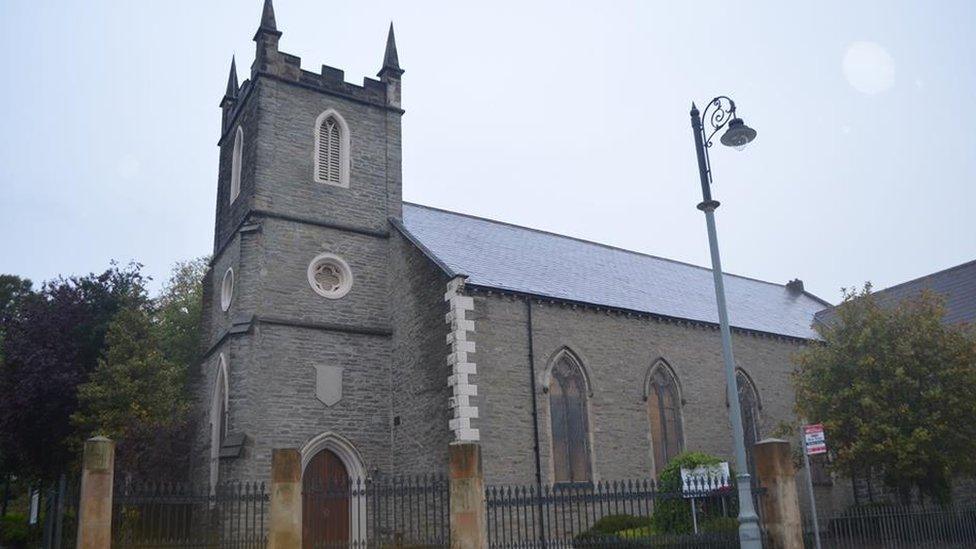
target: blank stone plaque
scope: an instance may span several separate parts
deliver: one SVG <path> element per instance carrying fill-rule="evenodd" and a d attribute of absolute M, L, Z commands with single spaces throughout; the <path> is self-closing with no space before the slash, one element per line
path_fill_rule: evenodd
<path fill-rule="evenodd" d="M 327 406 L 333 406 L 341 400 L 342 396 L 342 378 L 343 368 L 332 366 L 316 365 L 316 397 Z"/>

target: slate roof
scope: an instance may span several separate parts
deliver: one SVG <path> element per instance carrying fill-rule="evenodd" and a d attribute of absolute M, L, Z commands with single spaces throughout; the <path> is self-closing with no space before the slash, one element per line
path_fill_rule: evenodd
<path fill-rule="evenodd" d="M 917 295 L 925 288 L 943 295 L 946 300 L 946 314 L 943 321 L 950 324 L 976 322 L 976 259 L 975 260 L 874 292 L 875 297 L 879 304 L 892 306 L 903 300 Z M 816 314 L 817 322 L 829 323 L 835 316 L 834 308 L 830 308 Z"/>
<path fill-rule="evenodd" d="M 467 275 L 467 284 L 709 323 L 718 323 L 711 269 L 532 229 L 404 202 L 402 232 L 450 275 Z M 725 280 L 730 322 L 733 327 L 805 339 L 817 338 L 811 327 L 814 314 L 830 304 L 808 293 L 791 292 L 785 286 L 726 273 Z"/>

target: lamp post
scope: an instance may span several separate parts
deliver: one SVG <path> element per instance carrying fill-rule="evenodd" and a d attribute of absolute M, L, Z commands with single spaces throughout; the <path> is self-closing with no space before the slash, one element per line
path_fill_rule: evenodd
<path fill-rule="evenodd" d="M 739 532 L 740 546 L 744 549 L 762 549 L 761 535 L 752 497 L 750 476 L 746 456 L 744 434 L 731 340 L 714 213 L 719 204 L 710 194 L 711 172 L 708 150 L 712 144 L 711 138 L 721 129 L 728 127 L 720 139 L 721 144 L 740 150 L 756 137 L 756 132 L 737 117 L 735 103 L 727 96 L 719 96 L 710 101 L 701 115 L 693 102 L 690 112 L 701 182 L 703 200 L 697 207 L 705 213 L 718 312 L 730 415 L 736 460 L 739 509 Z M 709 131 L 706 137 L 706 123 Z"/>

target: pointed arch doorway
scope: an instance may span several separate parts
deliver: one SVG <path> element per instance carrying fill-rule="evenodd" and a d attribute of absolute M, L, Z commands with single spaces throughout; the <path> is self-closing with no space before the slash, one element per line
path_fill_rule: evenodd
<path fill-rule="evenodd" d="M 314 455 L 306 467 L 303 477 L 303 549 L 343 546 L 350 541 L 350 481 L 348 471 L 340 458 L 329 449 L 323 449 Z"/>
<path fill-rule="evenodd" d="M 362 457 L 350 441 L 335 433 L 327 432 L 316 436 L 306 442 L 301 449 L 303 470 L 302 481 L 303 548 L 357 547 L 366 542 L 366 498 L 365 489 L 366 471 Z"/>

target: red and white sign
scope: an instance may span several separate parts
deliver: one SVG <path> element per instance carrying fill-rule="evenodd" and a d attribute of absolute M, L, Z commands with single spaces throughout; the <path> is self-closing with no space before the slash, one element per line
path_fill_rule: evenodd
<path fill-rule="evenodd" d="M 825 441 L 824 428 L 822 424 L 814 424 L 803 426 L 805 451 L 807 455 L 813 455 L 822 454 L 827 452 L 827 447 Z"/>

